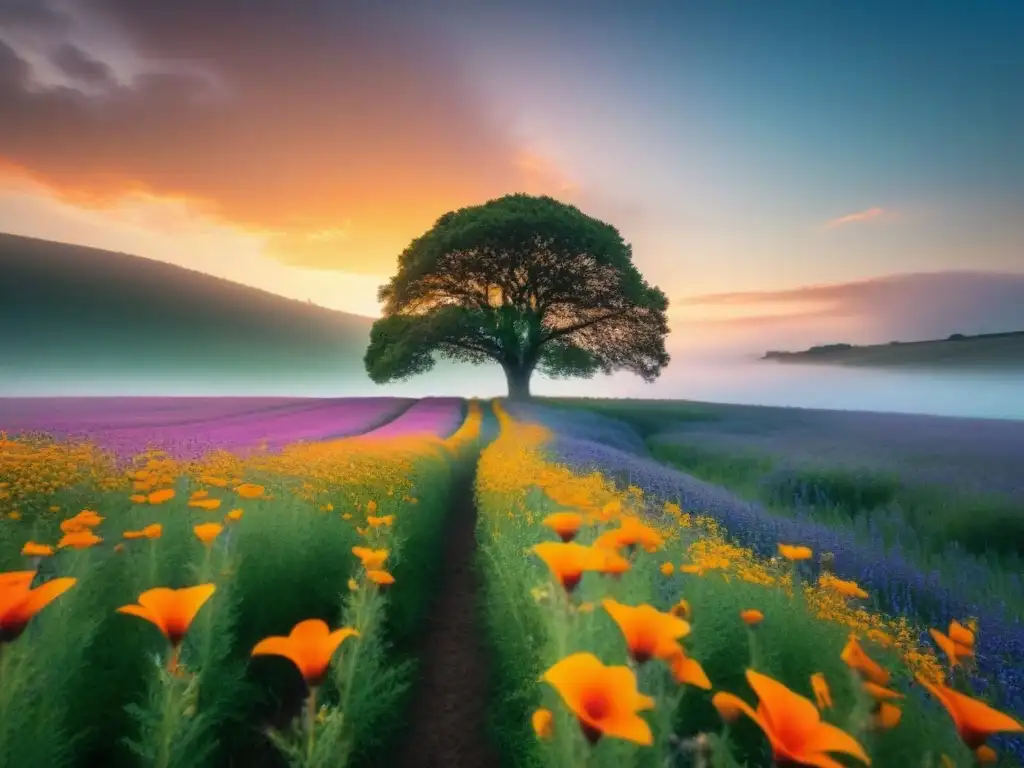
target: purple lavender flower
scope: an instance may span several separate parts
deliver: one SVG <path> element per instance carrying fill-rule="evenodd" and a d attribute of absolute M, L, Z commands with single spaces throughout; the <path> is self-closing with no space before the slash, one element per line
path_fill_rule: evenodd
<path fill-rule="evenodd" d="M 724 489 L 668 467 L 648 457 L 614 446 L 621 422 L 612 424 L 601 434 L 598 414 L 588 421 L 588 439 L 582 439 L 572 432 L 575 414 L 544 406 L 515 404 L 508 407 L 514 417 L 534 421 L 552 429 L 555 437 L 546 447 L 553 459 L 579 472 L 599 471 L 621 486 L 633 484 L 643 489 L 647 498 L 678 502 L 685 510 L 714 517 L 732 538 L 763 556 L 775 555 L 778 543 L 797 543 L 834 555 L 834 570 L 840 577 L 855 580 L 871 591 L 877 608 L 892 615 L 913 617 L 931 626 L 945 626 L 951 618 L 977 617 L 981 628 L 977 650 L 977 673 L 972 681 L 975 690 L 993 698 L 1001 708 L 1019 718 L 1024 717 L 1024 668 L 1018 663 L 1024 652 L 1024 622 L 1002 603 L 998 595 L 983 603 L 973 597 L 979 590 L 970 588 L 972 580 L 984 581 L 985 568 L 952 546 L 946 558 L 959 567 L 960 577 L 955 584 L 945 585 L 937 572 L 924 572 L 903 555 L 899 546 L 887 547 L 877 530 L 868 532 L 867 540 L 848 529 L 829 527 L 806 516 L 788 517 L 775 514 L 759 504 L 748 502 Z M 999 748 L 1024 760 L 1024 745 L 1018 740 L 1002 739 Z"/>
<path fill-rule="evenodd" d="M 129 458 L 149 448 L 159 449 L 178 459 L 195 459 L 218 448 L 243 453 L 265 443 L 269 450 L 277 450 L 293 442 L 331 439 L 363 433 L 390 419 L 416 401 L 394 398 L 307 399 L 263 398 L 47 398 L 0 400 L 0 428 L 12 433 L 43 432 L 62 440 L 88 440 L 122 458 Z"/>
<path fill-rule="evenodd" d="M 464 417 L 464 401 L 460 398 L 425 398 L 419 400 L 403 413 L 393 420 L 367 433 L 366 437 L 379 438 L 389 438 L 425 433 L 444 438 L 453 433 L 460 425 Z"/>

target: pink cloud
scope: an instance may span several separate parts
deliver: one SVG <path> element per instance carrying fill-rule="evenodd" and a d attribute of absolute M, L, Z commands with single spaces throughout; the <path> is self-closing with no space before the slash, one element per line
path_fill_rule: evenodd
<path fill-rule="evenodd" d="M 845 215 L 831 220 L 825 224 L 826 228 L 831 229 L 850 224 L 861 223 L 865 223 L 878 220 L 885 220 L 893 217 L 892 212 L 886 210 L 881 207 L 873 207 L 862 211 Z"/>
<path fill-rule="evenodd" d="M 672 303 L 680 310 L 679 329 L 704 327 L 709 331 L 731 330 L 748 332 L 773 348 L 789 348 L 795 344 L 846 341 L 852 343 L 882 343 L 895 339 L 906 340 L 941 338 L 955 332 L 970 334 L 1023 329 L 1024 325 L 1024 273 L 951 271 L 928 273 L 906 273 L 835 284 L 813 285 L 777 290 L 745 291 L 682 297 Z M 721 317 L 719 310 L 730 311 L 731 316 Z"/>

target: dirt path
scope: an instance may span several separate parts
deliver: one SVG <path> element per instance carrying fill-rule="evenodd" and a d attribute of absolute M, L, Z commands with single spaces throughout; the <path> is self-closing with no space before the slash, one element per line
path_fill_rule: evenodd
<path fill-rule="evenodd" d="M 477 575 L 474 570 L 476 510 L 474 504 L 472 471 L 467 471 L 454 488 L 453 500 L 458 506 L 451 510 L 449 533 L 444 553 L 438 595 L 428 614 L 420 652 L 421 666 L 410 712 L 411 721 L 402 746 L 397 749 L 396 768 L 487 768 L 498 764 L 497 757 L 485 740 L 484 725 L 487 689 L 487 676 L 480 629 L 477 625 L 478 608 Z"/>

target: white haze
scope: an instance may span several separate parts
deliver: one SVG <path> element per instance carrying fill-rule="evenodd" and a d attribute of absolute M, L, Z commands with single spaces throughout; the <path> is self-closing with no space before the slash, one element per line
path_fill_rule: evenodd
<path fill-rule="evenodd" d="M 677 355 L 668 369 L 652 385 L 626 373 L 586 380 L 551 381 L 536 376 L 532 385 L 535 395 L 680 399 L 760 405 L 930 414 L 952 416 L 1024 419 L 1024 372 L 934 372 L 778 363 L 738 356 L 717 358 Z M 318 371 L 304 375 L 294 369 L 277 376 L 206 376 L 189 373 L 176 378 L 129 374 L 115 377 L 100 374 L 68 376 L 26 377 L 8 374 L 0 377 L 0 396 L 68 396 L 131 395 L 234 396 L 272 395 L 320 397 L 404 396 L 504 396 L 505 380 L 497 366 L 463 367 L 441 366 L 434 372 L 398 385 L 376 386 L 366 378 L 347 372 Z"/>

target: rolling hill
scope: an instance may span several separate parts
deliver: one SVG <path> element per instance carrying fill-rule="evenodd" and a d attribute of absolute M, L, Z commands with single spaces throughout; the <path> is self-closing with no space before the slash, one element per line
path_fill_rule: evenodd
<path fill-rule="evenodd" d="M 766 353 L 763 359 L 792 363 L 808 363 L 876 367 L 911 367 L 941 369 L 1024 369 L 1024 331 L 971 335 L 955 334 L 945 339 L 908 342 L 891 342 L 887 344 L 858 346 L 846 344 L 825 345 L 798 352 L 773 351 Z"/>
<path fill-rule="evenodd" d="M 339 393 L 372 388 L 361 363 L 373 318 L 329 310 L 169 264 L 120 253 L 0 233 L 0 394 L 32 394 L 31 390 L 106 391 L 106 382 L 118 393 L 133 394 L 160 391 L 188 394 L 186 383 L 205 382 L 200 393 L 225 389 L 274 390 L 302 389 L 302 382 L 334 382 Z"/>

